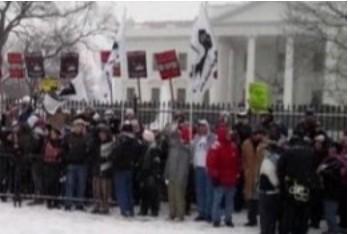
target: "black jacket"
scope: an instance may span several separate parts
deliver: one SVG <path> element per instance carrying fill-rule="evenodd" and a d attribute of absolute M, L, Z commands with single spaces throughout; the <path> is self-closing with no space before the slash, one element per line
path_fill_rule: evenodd
<path fill-rule="evenodd" d="M 111 158 L 113 162 L 113 167 L 115 171 L 117 171 L 132 170 L 134 166 L 135 160 L 139 154 L 139 150 L 140 146 L 136 138 L 132 136 L 124 134 L 121 134 L 112 152 L 111 157 Z"/>
<path fill-rule="evenodd" d="M 317 171 L 319 175 L 321 183 L 323 190 L 323 197 L 327 199 L 336 200 L 338 200 L 340 196 L 340 193 L 343 187 L 343 179 L 340 172 L 343 167 L 343 165 L 340 160 L 334 157 L 327 157 L 327 158 L 323 160 Z"/>
<path fill-rule="evenodd" d="M 150 178 L 156 180 L 154 181 L 160 182 L 163 174 L 162 161 L 161 156 L 162 152 L 158 146 L 154 144 L 155 145 L 150 145 L 147 149 L 141 164 L 141 171 L 140 176 L 141 174 L 141 180 L 146 180 Z"/>
<path fill-rule="evenodd" d="M 82 135 L 78 135 L 74 133 L 72 133 L 66 137 L 64 141 L 64 162 L 67 164 L 84 164 L 88 162 L 89 156 L 88 152 L 87 139 L 86 137 Z"/>
<path fill-rule="evenodd" d="M 292 141 L 289 148 L 284 152 L 283 156 L 279 159 L 278 164 L 277 172 L 279 177 L 282 194 L 287 198 L 290 199 L 303 202 L 307 202 L 310 198 L 314 183 L 315 179 L 315 158 L 314 153 L 312 149 L 309 144 L 300 139 Z M 300 188 L 300 190 L 304 190 L 307 195 L 305 199 L 299 198 L 298 194 L 294 194 L 294 188 Z M 299 189 L 295 190 L 299 192 Z"/>

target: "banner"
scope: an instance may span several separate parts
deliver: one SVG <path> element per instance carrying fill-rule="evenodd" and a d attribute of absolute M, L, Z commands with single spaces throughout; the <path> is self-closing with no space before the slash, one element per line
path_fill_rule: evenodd
<path fill-rule="evenodd" d="M 100 56 L 102 65 L 105 66 L 105 65 L 108 61 L 109 57 L 111 53 L 111 51 L 104 50 L 100 52 Z M 120 62 L 116 62 L 118 63 L 113 64 L 113 77 L 121 77 L 121 71 Z"/>
<path fill-rule="evenodd" d="M 60 98 L 50 94 L 46 94 L 44 97 L 43 104 L 44 108 L 49 114 L 53 115 L 57 112 L 58 108 L 64 105 L 65 101 L 65 100 L 60 99 Z"/>
<path fill-rule="evenodd" d="M 258 112 L 267 110 L 271 103 L 271 98 L 269 86 L 266 83 L 262 82 L 254 82 L 249 84 L 249 95 L 250 93 L 249 100 L 249 105 L 251 109 Z"/>
<path fill-rule="evenodd" d="M 168 50 L 170 51 L 166 51 L 159 53 L 155 53 L 155 58 L 157 65 L 157 67 L 160 73 L 162 80 L 165 80 L 180 76 L 181 72 L 179 62 L 177 58 L 175 50 Z"/>
<path fill-rule="evenodd" d="M 10 78 L 15 79 L 23 79 L 25 76 L 23 64 L 23 58 L 21 53 L 15 52 L 11 52 L 9 53 L 8 54 L 8 59 L 9 67 L 8 69 Z"/>
<path fill-rule="evenodd" d="M 23 61 L 22 54 L 18 52 L 9 52 L 8 55 L 8 63 L 11 65 L 17 64 L 19 65 L 23 65 Z"/>
<path fill-rule="evenodd" d="M 79 70 L 79 56 L 77 53 L 71 52 L 70 53 L 66 53 L 61 56 L 60 74 L 60 78 L 63 79 L 71 79 L 75 78 L 78 74 Z"/>
<path fill-rule="evenodd" d="M 147 76 L 147 71 L 146 56 L 146 52 L 144 51 L 129 51 L 131 52 L 127 52 L 128 73 L 129 78 L 146 78 Z"/>
<path fill-rule="evenodd" d="M 45 76 L 44 63 L 42 54 L 39 52 L 34 52 L 25 55 L 25 60 L 27 72 L 28 77 L 30 78 L 37 79 L 42 78 Z"/>
<path fill-rule="evenodd" d="M 58 90 L 59 84 L 58 79 L 57 79 L 53 77 L 48 77 L 41 80 L 40 81 L 40 86 L 39 84 L 40 90 L 41 91 L 47 93 L 53 92 Z"/>
<path fill-rule="evenodd" d="M 205 93 L 205 91 L 209 89 L 212 83 L 211 81 L 214 80 L 214 74 L 217 69 L 217 47 L 209 22 L 205 6 L 201 5 L 200 11 L 198 17 L 194 23 L 190 41 L 191 65 L 190 71 L 191 81 L 192 101 L 199 102 L 203 101 L 203 97 Z"/>

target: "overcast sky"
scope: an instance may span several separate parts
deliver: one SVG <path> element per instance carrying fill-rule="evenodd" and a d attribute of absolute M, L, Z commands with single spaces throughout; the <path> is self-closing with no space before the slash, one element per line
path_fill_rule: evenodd
<path fill-rule="evenodd" d="M 151 21 L 176 20 L 192 20 L 198 13 L 200 2 L 184 1 L 186 2 L 173 2 L 167 1 L 169 2 L 98 2 L 105 7 L 110 7 L 110 3 L 114 7 L 117 12 L 122 12 L 123 7 L 127 7 L 127 18 L 133 18 L 136 22 Z M 211 2 L 208 4 L 226 4 L 226 2 Z"/>

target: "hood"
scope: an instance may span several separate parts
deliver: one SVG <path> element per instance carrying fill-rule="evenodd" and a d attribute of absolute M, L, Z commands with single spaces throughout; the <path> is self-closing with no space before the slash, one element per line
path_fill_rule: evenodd
<path fill-rule="evenodd" d="M 229 141 L 226 136 L 228 132 L 228 129 L 224 127 L 219 127 L 221 128 L 218 128 L 216 132 L 218 141 L 223 144 L 225 144 L 229 142 Z"/>

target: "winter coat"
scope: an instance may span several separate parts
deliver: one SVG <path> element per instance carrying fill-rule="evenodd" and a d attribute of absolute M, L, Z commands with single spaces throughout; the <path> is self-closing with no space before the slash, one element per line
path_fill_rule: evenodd
<path fill-rule="evenodd" d="M 43 152 L 43 162 L 47 164 L 57 164 L 61 163 L 63 154 L 63 150 L 62 143 L 60 140 L 51 141 L 53 140 L 48 140 L 44 143 Z"/>
<path fill-rule="evenodd" d="M 238 148 L 234 143 L 226 139 L 227 130 L 225 131 L 220 130 L 218 133 L 218 138 L 209 151 L 207 159 L 207 166 L 209 175 L 212 179 L 215 185 L 230 186 L 235 186 L 240 173 L 239 161 L 240 159 Z"/>
<path fill-rule="evenodd" d="M 297 139 L 290 143 L 289 148 L 285 150 L 284 155 L 280 159 L 278 163 L 278 168 L 277 170 L 280 182 L 281 190 L 282 194 L 286 197 L 283 198 L 298 202 L 307 202 L 310 200 L 315 180 L 315 158 L 313 150 L 310 145 L 305 142 L 301 139 Z"/>
<path fill-rule="evenodd" d="M 165 168 L 165 172 L 164 174 L 166 179 L 174 183 L 179 186 L 183 186 L 186 187 L 188 179 L 190 165 L 192 154 L 191 146 L 187 144 L 183 144 L 180 138 L 180 135 L 178 131 L 172 131 L 169 136 L 169 153 L 166 164 Z"/>
<path fill-rule="evenodd" d="M 261 165 L 260 167 L 259 190 L 261 193 L 270 194 L 275 194 L 279 193 L 279 180 L 277 172 L 278 161 L 282 155 L 282 150 L 278 146 L 271 143 L 272 145 L 266 146 L 268 147 L 263 150 L 263 155 Z"/>
<path fill-rule="evenodd" d="M 72 132 L 64 139 L 64 162 L 67 164 L 86 164 L 89 160 L 88 148 L 87 141 L 87 137 L 82 135 L 79 135 Z"/>
<path fill-rule="evenodd" d="M 341 171 L 344 166 L 342 162 L 338 157 L 326 157 L 323 161 L 319 166 L 317 170 L 317 172 L 320 178 L 323 188 L 323 197 L 327 199 L 338 200 L 343 186 L 343 182 L 341 174 Z"/>
<path fill-rule="evenodd" d="M 136 156 L 137 158 L 140 153 L 140 144 L 139 144 L 137 139 L 135 138 L 133 134 L 129 134 L 121 133 L 121 134 L 115 145 L 115 146 L 111 154 L 111 158 L 113 163 L 113 168 L 115 171 L 119 171 L 132 170 L 134 167 Z"/>
<path fill-rule="evenodd" d="M 158 147 L 156 143 L 151 144 L 147 147 L 145 154 L 141 163 L 141 172 L 139 173 L 140 177 L 140 181 L 145 184 L 160 184 L 162 181 L 163 176 L 162 178 L 163 173 L 162 166 L 161 151 L 159 147 Z"/>
<path fill-rule="evenodd" d="M 255 199 L 257 198 L 257 183 L 259 174 L 259 170 L 261 165 L 262 159 L 262 152 L 261 148 L 257 149 L 257 146 L 253 143 L 251 139 L 250 138 L 246 140 L 245 140 L 243 144 L 242 145 L 242 164 L 244 176 L 244 196 L 246 200 Z"/>

